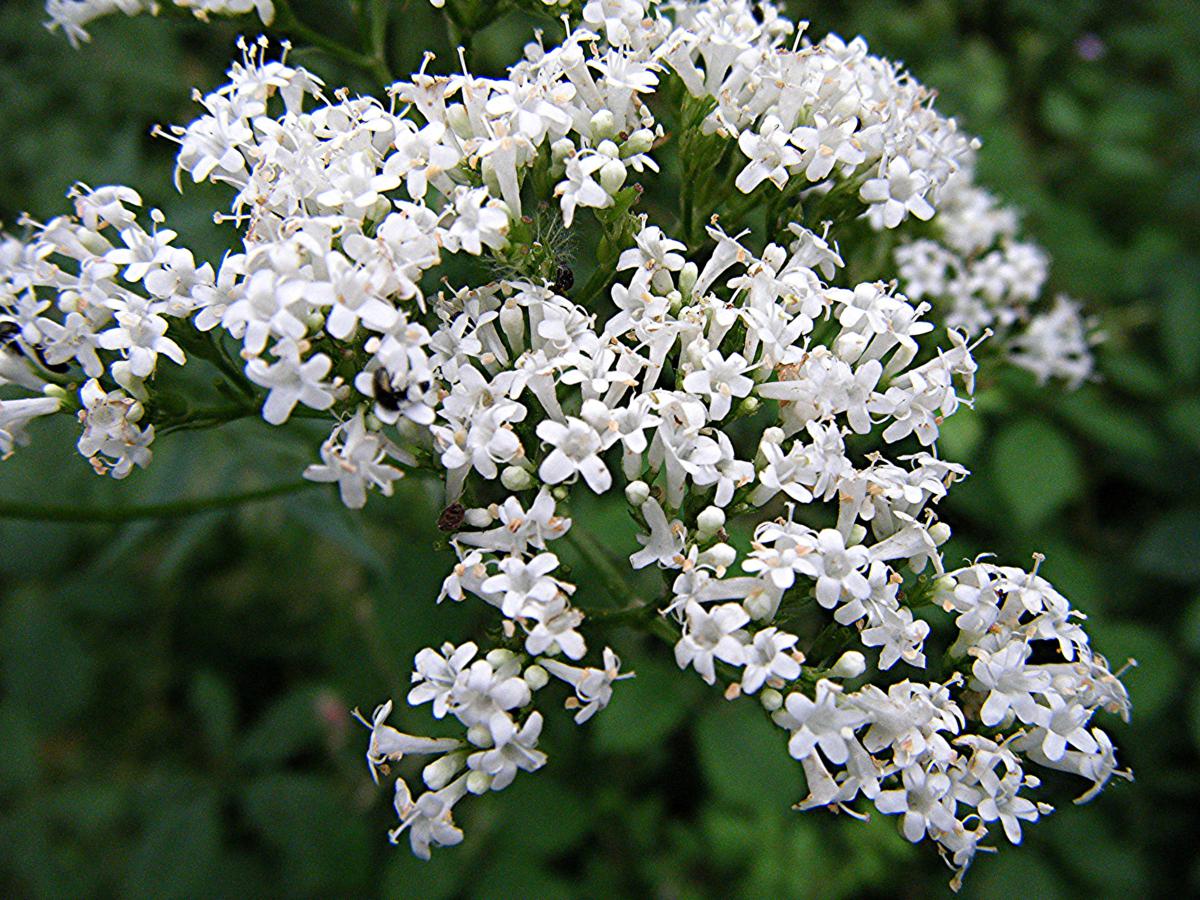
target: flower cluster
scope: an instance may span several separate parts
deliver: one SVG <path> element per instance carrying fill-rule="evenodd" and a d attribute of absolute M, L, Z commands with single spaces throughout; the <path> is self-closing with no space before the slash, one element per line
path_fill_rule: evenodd
<path fill-rule="evenodd" d="M 635 570 L 661 570 L 664 596 L 628 603 L 615 617 L 671 640 L 677 663 L 734 697 L 753 694 L 783 731 L 808 780 L 803 808 L 867 803 L 902 818 L 909 840 L 929 839 L 962 871 L 996 821 L 1012 842 L 1044 811 L 1029 764 L 1075 772 L 1099 787 L 1118 770 L 1111 741 L 1091 720 L 1096 709 L 1128 713 L 1128 698 L 1060 595 L 1037 574 L 981 563 L 947 572 L 939 549 L 951 535 L 933 509 L 966 469 L 937 455 L 940 425 L 970 400 L 984 337 L 1038 375 L 1081 381 L 1090 371 L 1088 325 L 1068 301 L 1031 316 L 1045 276 L 1046 255 L 1016 238 L 1015 219 L 972 183 L 976 142 L 933 109 L 929 90 L 858 41 L 808 41 L 767 2 L 590 0 L 556 47 L 534 42 L 503 79 L 421 71 L 388 87 L 386 99 L 325 94 L 320 78 L 250 44 L 192 123 L 163 132 L 178 143 L 178 175 L 228 186 L 242 245 L 215 265 L 196 261 L 154 210 L 143 226 L 131 188 L 74 189 L 75 215 L 37 225 L 0 247 L 0 379 L 43 395 L 0 401 L 0 448 L 10 452 L 33 417 L 76 411 L 84 425 L 80 452 L 117 478 L 150 461 L 150 440 L 175 423 L 154 374 L 197 358 L 216 368 L 243 409 L 275 426 L 301 415 L 327 418 L 333 430 L 304 477 L 337 485 L 346 506 L 360 507 L 409 471 L 433 472 L 446 484 L 442 521 L 458 557 L 438 600 L 479 599 L 499 612 L 502 638 L 485 653 L 473 642 L 420 651 L 408 700 L 462 725 L 462 738 L 414 738 L 389 726 L 390 702 L 368 721 L 373 774 L 407 754 L 434 754 L 418 797 L 398 778 L 395 809 L 417 855 L 463 840 L 451 811 L 466 795 L 498 790 L 546 763 L 536 698 L 556 678 L 580 724 L 604 708 L 622 674 L 613 650 L 585 665 L 597 590 L 579 590 L 553 545 L 564 536 L 607 572 L 610 608 Z M 622 495 L 641 532 L 625 577 L 572 519 L 571 500 L 582 492 Z M 673 185 L 665 161 L 674 153 L 682 179 Z M 577 261 L 576 234 L 596 249 Z M 678 194 L 679 216 L 662 213 Z"/>
<path fill-rule="evenodd" d="M 157 15 L 161 9 L 158 0 L 46 0 L 47 28 L 54 30 L 60 29 L 74 47 L 91 39 L 86 27 L 97 19 L 119 12 L 129 16 L 145 13 Z M 263 24 L 270 25 L 275 16 L 274 0 L 169 0 L 168 4 L 191 12 L 197 19 L 206 20 L 210 15 L 233 16 L 256 12 Z"/>
<path fill-rule="evenodd" d="M 1077 304 L 1065 297 L 1057 298 L 1052 308 L 1031 313 L 1029 307 L 1041 297 L 1048 274 L 1049 260 L 1041 247 L 1018 238 L 1016 211 L 999 206 L 990 192 L 957 175 L 948 182 L 939 211 L 940 238 L 922 237 L 901 243 L 894 254 L 901 285 L 913 300 L 926 298 L 944 308 L 946 325 L 972 335 L 989 331 L 1005 337 L 1018 328 L 1008 341 L 1008 360 L 1034 373 L 1041 383 L 1056 377 L 1076 388 L 1092 375 L 1093 363 L 1090 347 L 1102 338 Z"/>

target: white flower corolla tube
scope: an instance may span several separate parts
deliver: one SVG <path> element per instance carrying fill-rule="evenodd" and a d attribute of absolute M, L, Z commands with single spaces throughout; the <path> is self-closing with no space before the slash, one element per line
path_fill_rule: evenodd
<path fill-rule="evenodd" d="M 466 639 L 419 652 L 407 701 L 457 729 L 454 737 L 411 736 L 389 726 L 390 701 L 371 716 L 368 758 L 374 776 L 405 755 L 425 754 L 424 793 L 396 782 L 397 829 L 420 856 L 467 839 L 453 821 L 454 806 L 545 766 L 543 697 L 557 696 L 581 725 L 602 712 L 630 674 L 598 639 L 616 622 L 669 641 L 681 672 L 762 704 L 809 783 L 797 806 L 897 815 L 906 838 L 932 842 L 959 873 L 998 832 L 1012 842 L 1049 808 L 1037 796 L 1039 766 L 1080 775 L 1088 798 L 1121 769 L 1096 712 L 1129 713 L 1128 695 L 1080 626 L 1081 615 L 1037 573 L 982 562 L 949 571 L 939 551 L 951 534 L 935 507 L 967 470 L 937 452 L 943 422 L 970 404 L 978 366 L 1014 364 L 1076 384 L 1091 372 L 1089 323 L 1073 302 L 1040 303 L 1048 260 L 972 177 L 978 143 L 933 109 L 931 92 L 858 40 L 809 40 L 766 2 L 591 0 L 557 46 L 534 42 L 501 79 L 423 70 L 372 97 L 327 91 L 318 77 L 251 43 L 193 121 L 161 133 L 178 143 L 178 181 L 223 184 L 232 197 L 217 222 L 237 229 L 239 246 L 219 260 L 199 261 L 131 187 L 73 188 L 74 214 L 34 223 L 0 243 L 0 444 L 4 456 L 36 435 L 38 418 L 66 414 L 80 420 L 79 450 L 99 472 L 121 478 L 150 463 L 153 439 L 205 419 L 157 377 L 180 366 L 208 367 L 229 399 L 213 422 L 249 415 L 281 428 L 297 417 L 326 419 L 330 431 L 302 476 L 333 486 L 349 508 L 389 496 L 405 473 L 423 473 L 445 485 L 444 529 L 459 557 L 437 598 L 489 604 L 503 627 L 490 650 Z M 641 533 L 629 548 L 605 548 L 585 515 L 594 495 L 627 506 Z M 137 11 L 139 4 L 54 1 L 51 16 L 77 29 L 99 10 Z M 599 582 L 576 583 L 563 539 L 601 575 Z M 656 568 L 665 589 L 630 600 Z M 192 4 L 197 10 L 246 12 L 244 2 Z"/>

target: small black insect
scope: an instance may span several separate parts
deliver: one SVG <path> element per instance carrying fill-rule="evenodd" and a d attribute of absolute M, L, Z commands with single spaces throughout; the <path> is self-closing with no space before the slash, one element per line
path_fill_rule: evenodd
<path fill-rule="evenodd" d="M 16 343 L 21 330 L 17 324 L 12 322 L 0 322 L 0 349 L 6 348 L 12 346 L 16 352 L 21 353 L 21 349 Z"/>
<path fill-rule="evenodd" d="M 556 294 L 563 295 L 573 287 L 574 283 L 574 275 L 572 269 L 568 266 L 564 264 L 560 264 L 557 268 L 554 281 L 552 287 Z"/>
<path fill-rule="evenodd" d="M 374 396 L 380 407 L 391 412 L 399 411 L 401 397 L 394 389 L 389 371 L 383 367 L 375 369 L 372 382 Z"/>
<path fill-rule="evenodd" d="M 461 503 L 455 502 L 446 507 L 439 516 L 437 523 L 438 529 L 444 532 L 455 532 L 461 527 L 465 519 L 465 508 Z"/>
<path fill-rule="evenodd" d="M 1066 661 L 1062 653 L 1060 644 L 1055 640 L 1035 640 L 1030 642 L 1031 651 L 1027 661 L 1032 665 L 1061 663 Z"/>

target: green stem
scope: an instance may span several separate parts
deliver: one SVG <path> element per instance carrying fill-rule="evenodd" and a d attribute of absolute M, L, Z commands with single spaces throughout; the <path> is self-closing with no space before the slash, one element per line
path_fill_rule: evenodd
<path fill-rule="evenodd" d="M 186 417 L 175 421 L 167 421 L 160 424 L 156 432 L 161 436 L 178 431 L 195 430 L 221 426 L 230 422 L 259 415 L 260 411 L 257 406 L 248 406 L 236 404 L 226 406 L 201 409 L 189 412 Z"/>
<path fill-rule="evenodd" d="M 370 53 L 375 62 L 377 76 L 382 76 L 382 80 L 389 84 L 395 81 L 388 61 L 387 46 L 388 26 L 391 0 L 373 0 L 370 12 L 370 38 L 369 43 Z"/>
<path fill-rule="evenodd" d="M 384 81 L 389 80 L 390 76 L 381 60 L 356 51 L 333 39 L 300 21 L 290 4 L 290 0 L 275 0 L 276 17 L 275 22 L 276 29 L 322 50 L 331 56 L 359 68 Z"/>
<path fill-rule="evenodd" d="M 617 597 L 629 597 L 636 604 L 643 606 L 648 605 L 633 596 L 625 576 L 612 561 L 605 550 L 594 537 L 582 528 L 572 527 L 565 535 L 568 541 L 598 572 L 607 590 Z"/>
<path fill-rule="evenodd" d="M 237 494 L 182 500 L 165 503 L 133 506 L 115 506 L 103 508 L 93 508 L 23 503 L 18 501 L 0 500 L 0 518 L 37 521 L 85 523 L 121 523 L 133 520 L 184 517 L 209 511 L 269 500 L 319 486 L 317 482 L 303 481 L 278 485 Z"/>
<path fill-rule="evenodd" d="M 653 611 L 652 605 L 638 599 L 633 605 L 617 609 L 600 610 L 593 612 L 584 609 L 589 624 L 596 623 L 611 625 L 633 623 L 646 618 L 648 611 Z"/>

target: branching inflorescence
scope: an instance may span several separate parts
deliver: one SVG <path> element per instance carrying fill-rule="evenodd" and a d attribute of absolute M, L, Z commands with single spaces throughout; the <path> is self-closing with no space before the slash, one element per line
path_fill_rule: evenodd
<path fill-rule="evenodd" d="M 75 212 L 5 239 L 0 255 L 0 381 L 26 390 L 23 398 L 0 400 L 0 451 L 25 443 L 30 419 L 64 412 L 80 417 L 79 450 L 99 472 L 120 478 L 149 463 L 155 433 L 198 424 L 160 396 L 156 372 L 200 357 L 222 374 L 231 410 L 281 425 L 300 415 L 326 418 L 333 428 L 304 477 L 337 484 L 344 504 L 356 508 L 412 470 L 439 474 L 447 492 L 443 522 L 459 558 L 438 599 L 490 603 L 504 621 L 497 647 L 450 643 L 418 653 L 408 700 L 461 723 L 462 738 L 409 737 L 388 725 L 389 701 L 369 719 L 372 774 L 408 754 L 431 754 L 421 794 L 396 779 L 397 841 L 406 833 L 417 855 L 463 840 L 451 811 L 466 795 L 498 790 L 545 763 L 537 695 L 553 678 L 568 684 L 577 723 L 603 710 L 624 674 L 611 648 L 586 665 L 590 608 L 599 628 L 613 619 L 670 640 L 679 665 L 734 697 L 755 694 L 805 771 L 809 794 L 796 805 L 899 814 L 908 840 L 930 839 L 960 872 L 995 826 L 1018 843 L 1022 825 L 1047 812 L 1029 764 L 1079 774 L 1097 791 L 1118 770 L 1111 741 L 1091 720 L 1096 709 L 1128 714 L 1128 695 L 1077 622 L 1083 617 L 1037 573 L 978 561 L 948 572 L 939 551 L 951 533 L 932 508 L 967 470 L 936 455 L 940 425 L 971 397 L 977 365 L 1013 364 L 1076 384 L 1090 376 L 1090 325 L 1070 300 L 1040 304 L 1048 259 L 1018 235 L 1016 216 L 972 181 L 977 143 L 932 108 L 932 94 L 897 66 L 833 36 L 812 43 L 767 3 L 588 0 L 557 46 L 534 42 L 503 79 L 421 73 L 387 87 L 384 99 L 327 93 L 318 77 L 251 44 L 192 124 L 172 129 L 180 176 L 229 186 L 241 247 L 214 264 L 198 262 L 131 187 L 74 188 Z M 641 532 L 624 573 L 601 551 L 569 505 L 581 492 L 622 495 Z M 595 561 L 606 585 L 577 592 L 554 549 L 565 536 Z M 613 610 L 637 569 L 662 570 L 662 596 Z M 55 22 L 78 27 L 106 4 L 52 0 Z M 271 3 L 224 3 L 197 8 L 271 15 Z"/>

